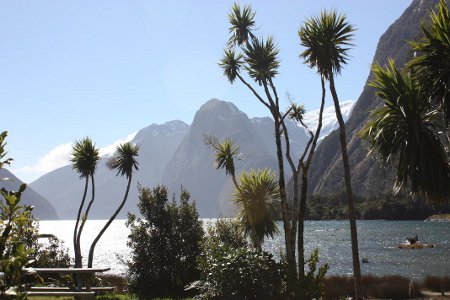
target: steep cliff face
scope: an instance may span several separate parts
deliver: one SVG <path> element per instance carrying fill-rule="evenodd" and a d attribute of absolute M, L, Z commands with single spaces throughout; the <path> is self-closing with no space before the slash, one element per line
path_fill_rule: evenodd
<path fill-rule="evenodd" d="M 214 155 L 213 150 L 208 148 L 204 143 L 204 135 L 216 136 L 220 141 L 225 138 L 229 138 L 240 147 L 241 157 L 236 162 L 236 173 L 253 168 L 255 169 L 268 167 L 276 170 L 276 161 L 274 155 L 266 148 L 265 144 L 247 115 L 239 110 L 236 106 L 229 102 L 212 99 L 207 102 L 197 111 L 188 134 L 180 145 L 167 165 L 162 177 L 162 181 L 169 186 L 171 192 L 179 193 L 181 185 L 187 189 L 195 200 L 200 216 L 215 217 L 221 215 L 233 215 L 232 198 L 233 186 L 230 178 L 225 177 L 225 171 L 214 169 Z M 268 123 L 272 122 L 269 118 Z"/>
<path fill-rule="evenodd" d="M 380 100 L 375 97 L 373 89 L 366 84 L 363 91 L 354 107 L 351 115 L 346 125 L 346 129 L 348 140 L 347 146 L 351 168 L 352 184 L 355 193 L 364 196 L 391 192 L 394 179 L 394 166 L 383 166 L 373 157 L 368 155 L 367 147 L 358 136 L 358 132 L 369 119 L 370 112 L 381 104 Z M 428 11 L 437 4 L 438 0 L 413 0 L 411 4 L 397 21 L 392 24 L 382 36 L 379 41 L 373 62 L 385 65 L 389 58 L 393 58 L 398 66 L 403 66 L 412 54 L 408 42 L 421 37 L 420 21 L 428 16 Z M 317 150 L 314 162 L 310 170 L 310 192 L 321 194 L 333 193 L 344 189 L 343 169 L 340 151 L 335 151 L 339 148 L 339 132 L 334 131 L 322 141 Z M 368 83 L 372 78 L 372 74 L 369 74 Z M 346 76 L 345 71 L 341 76 Z"/>

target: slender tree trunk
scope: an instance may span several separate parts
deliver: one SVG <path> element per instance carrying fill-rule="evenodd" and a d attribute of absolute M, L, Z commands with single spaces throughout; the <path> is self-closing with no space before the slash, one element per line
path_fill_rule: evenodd
<path fill-rule="evenodd" d="M 284 229 L 286 252 L 287 259 L 289 271 L 289 276 L 291 280 L 296 278 L 296 270 L 295 247 L 295 242 L 291 238 L 291 234 L 290 221 L 289 214 L 290 214 L 287 201 L 287 196 L 285 183 L 284 170 L 284 165 L 282 149 L 281 141 L 280 122 L 279 117 L 276 113 L 272 113 L 274 119 L 275 133 L 275 137 L 277 152 L 277 157 L 279 169 L 279 182 L 280 196 Z"/>
<path fill-rule="evenodd" d="M 81 224 L 78 231 L 77 236 L 77 250 L 80 255 L 81 262 L 81 266 L 80 267 L 82 266 L 81 244 L 81 235 L 85 224 L 89 214 L 90 210 L 95 198 L 95 186 L 94 177 L 95 176 L 91 175 L 91 198 L 90 202 L 89 202 L 84 215 L 82 218 Z"/>
<path fill-rule="evenodd" d="M 123 207 L 126 202 L 129 192 L 131 184 L 132 179 L 132 175 L 130 175 L 128 179 L 128 182 L 125 194 L 123 200 L 118 208 L 105 225 L 101 230 L 95 239 L 92 243 L 90 247 L 88 261 L 88 268 L 92 268 L 93 263 L 93 259 L 95 247 L 97 243 L 104 233 L 115 219 Z"/>
<path fill-rule="evenodd" d="M 347 147 L 345 125 L 340 109 L 339 101 L 337 95 L 335 88 L 333 74 L 330 77 L 330 88 L 334 103 L 337 117 L 340 129 L 340 139 L 342 158 L 343 162 L 345 183 L 348 200 L 348 205 L 350 226 L 352 250 L 353 267 L 355 286 L 355 299 L 362 299 L 362 293 L 361 276 L 359 256 L 357 233 L 356 221 L 353 194 L 351 183 L 350 169 L 347 151 Z"/>
<path fill-rule="evenodd" d="M 297 243 L 299 276 L 300 282 L 304 279 L 305 270 L 304 267 L 305 263 L 304 242 L 304 223 L 305 219 L 306 203 L 308 191 L 308 176 L 309 168 L 312 162 L 312 161 L 320 134 L 322 126 L 324 106 L 325 106 L 325 94 L 326 96 L 325 82 L 323 76 L 321 76 L 321 80 L 322 94 L 321 104 L 319 112 L 318 123 L 316 130 L 308 156 L 305 164 L 301 164 L 302 168 L 302 182 L 301 191 L 299 212 L 298 223 L 298 238 Z"/>
<path fill-rule="evenodd" d="M 302 181 L 300 199 L 299 215 L 298 220 L 298 238 L 297 242 L 298 254 L 298 266 L 299 278 L 300 284 L 304 280 L 305 270 L 304 266 L 305 262 L 304 243 L 304 218 L 306 205 L 307 187 L 308 182 L 307 177 L 307 170 L 303 169 L 302 172 Z"/>
<path fill-rule="evenodd" d="M 87 193 L 89 181 L 89 176 L 86 176 L 85 188 L 84 191 L 81 203 L 78 210 L 77 217 L 74 229 L 73 240 L 75 259 L 75 267 L 77 268 L 81 268 L 82 266 L 81 253 L 78 249 L 77 244 L 78 246 L 78 239 L 77 241 L 78 235 L 78 227 L 82 211 Z"/>

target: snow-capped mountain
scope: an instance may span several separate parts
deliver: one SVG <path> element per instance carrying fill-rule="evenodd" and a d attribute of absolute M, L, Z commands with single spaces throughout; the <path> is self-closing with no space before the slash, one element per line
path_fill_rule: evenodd
<path fill-rule="evenodd" d="M 127 211 L 136 211 L 137 195 L 137 183 L 150 187 L 160 184 L 167 185 L 171 193 L 178 193 L 181 186 L 187 189 L 196 201 L 198 210 L 202 217 L 215 217 L 220 214 L 229 215 L 233 213 L 232 198 L 233 185 L 223 171 L 215 170 L 213 163 L 213 151 L 204 145 L 204 134 L 216 136 L 220 140 L 229 137 L 239 146 L 244 157 L 236 163 L 237 174 L 243 170 L 262 168 L 266 167 L 277 170 L 273 120 L 268 117 L 251 119 L 230 102 L 211 99 L 201 106 L 195 116 L 191 126 L 181 121 L 172 121 L 161 124 L 153 124 L 126 138 L 140 146 L 139 160 L 139 170 L 134 174 L 129 199 L 120 217 L 124 217 Z M 49 200 L 63 219 L 74 218 L 84 182 L 79 179 L 70 166 L 65 166 L 43 176 L 29 185 Z M 127 182 L 123 178 L 115 177 L 116 173 L 106 167 L 107 154 L 99 162 L 95 177 L 96 187 L 96 208 L 92 212 L 91 218 L 104 218 L 109 217 L 122 193 Z M 289 120 L 286 125 L 290 134 L 291 154 L 295 157 L 301 153 L 308 139 L 303 129 L 294 122 Z M 324 135 L 329 133 L 335 126 L 334 109 L 326 108 L 324 119 Z M 342 104 L 343 115 L 347 118 L 353 104 L 351 101 Z M 317 116 L 317 112 L 310 112 L 305 118 L 310 125 Z M 290 177 L 290 170 L 286 167 L 286 175 Z"/>
<path fill-rule="evenodd" d="M 335 108 L 333 104 L 331 106 L 324 108 L 323 116 L 322 127 L 319 139 L 319 142 L 337 128 L 338 128 L 338 124 L 335 113 Z M 317 128 L 318 122 L 319 108 L 305 113 L 304 117 L 304 121 L 307 126 L 314 132 Z M 351 101 L 340 102 L 340 107 L 343 118 L 346 123 L 349 117 L 356 102 L 349 100 Z M 300 124 L 298 125 L 303 128 Z"/>

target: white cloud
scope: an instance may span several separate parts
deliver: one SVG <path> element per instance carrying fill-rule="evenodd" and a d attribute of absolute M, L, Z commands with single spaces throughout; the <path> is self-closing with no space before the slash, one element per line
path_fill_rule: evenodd
<path fill-rule="evenodd" d="M 70 156 L 72 145 L 71 143 L 67 143 L 58 146 L 42 157 L 39 158 L 37 163 L 33 165 L 23 167 L 14 171 L 14 172 L 37 173 L 46 173 L 58 168 L 69 164 Z"/>
<path fill-rule="evenodd" d="M 47 173 L 59 168 L 70 164 L 70 159 L 72 148 L 72 143 L 66 143 L 56 147 L 42 157 L 39 158 L 37 163 L 32 165 L 26 166 L 16 169 L 11 170 L 14 174 L 26 182 L 30 182 Z M 126 142 L 131 141 L 138 132 L 133 133 L 128 135 L 126 138 L 117 140 L 111 144 L 106 146 L 99 149 L 99 153 L 101 157 L 108 156 L 112 155 L 116 149 L 119 144 Z"/>
<path fill-rule="evenodd" d="M 135 132 L 133 133 L 128 135 L 125 139 L 121 139 L 117 140 L 113 143 L 105 147 L 99 149 L 99 152 L 101 157 L 113 155 L 118 145 L 130 141 L 136 136 L 137 132 Z"/>

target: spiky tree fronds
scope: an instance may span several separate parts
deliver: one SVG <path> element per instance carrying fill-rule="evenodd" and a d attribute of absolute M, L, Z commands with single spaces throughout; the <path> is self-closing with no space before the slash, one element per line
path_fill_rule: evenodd
<path fill-rule="evenodd" d="M 5 149 L 7 142 L 6 144 L 7 131 L 4 131 L 0 133 L 0 169 L 3 168 L 4 165 L 10 165 L 12 158 L 10 158 L 4 159 L 4 158 L 7 154 L 6 150 Z"/>
<path fill-rule="evenodd" d="M 87 137 L 82 140 L 77 141 L 73 147 L 70 160 L 72 164 L 72 168 L 79 174 L 80 178 L 85 178 L 94 175 L 96 169 L 97 163 L 100 157 L 99 154 L 99 150 L 95 146 L 95 145 L 89 137 Z"/>
<path fill-rule="evenodd" d="M 228 16 L 230 26 L 229 30 L 230 36 L 228 43 L 229 47 L 233 47 L 235 45 L 241 46 L 248 42 L 253 36 L 252 31 L 255 25 L 254 16 L 255 18 L 255 12 L 253 12 L 251 6 L 246 5 L 241 9 L 240 5 L 235 2 Z"/>
<path fill-rule="evenodd" d="M 124 177 L 128 178 L 132 175 L 133 169 L 138 170 L 138 163 L 136 159 L 138 155 L 139 150 L 139 146 L 138 146 L 131 142 L 127 142 L 122 144 L 118 146 L 114 155 L 108 160 L 107 165 L 110 169 L 114 169 L 117 170 L 117 175 L 126 176 Z"/>
<path fill-rule="evenodd" d="M 421 41 L 411 42 L 412 49 L 416 54 L 414 58 L 408 63 L 408 67 L 412 69 L 415 75 L 438 103 L 442 105 L 448 122 L 450 119 L 450 15 L 448 7 L 445 0 L 440 0 L 436 10 L 432 10 L 429 14 L 430 18 L 430 26 L 422 22 L 421 27 L 424 36 Z"/>
<path fill-rule="evenodd" d="M 235 196 L 235 203 L 238 208 L 238 219 L 246 235 L 249 236 L 254 246 L 259 249 L 265 237 L 272 237 L 278 232 L 278 228 L 274 218 L 274 205 L 276 200 L 279 199 L 279 188 L 275 173 L 267 169 L 263 170 L 244 172 L 239 176 L 239 181 L 240 191 L 236 191 Z"/>
<path fill-rule="evenodd" d="M 408 185 L 414 193 L 422 192 L 432 203 L 439 203 L 450 196 L 450 168 L 445 149 L 441 141 L 440 132 L 442 132 L 442 114 L 431 105 L 429 95 L 422 85 L 415 83 L 407 73 L 396 68 L 394 61 L 390 60 L 386 69 L 379 65 L 374 65 L 372 69 L 375 79 L 369 84 L 376 89 L 376 94 L 384 101 L 384 105 L 373 112 L 371 121 L 365 125 L 360 135 L 368 140 L 371 148 L 377 152 L 386 163 L 397 160 L 396 190 Z"/>
<path fill-rule="evenodd" d="M 273 38 L 270 35 L 266 40 L 262 39 L 254 39 L 243 49 L 244 55 L 244 59 L 246 63 L 245 68 L 251 78 L 255 80 L 260 85 L 264 82 L 268 82 L 278 74 L 279 62 L 278 55 L 279 51 L 274 42 Z"/>
<path fill-rule="evenodd" d="M 230 83 L 234 83 L 235 80 L 237 76 L 238 75 L 243 63 L 242 56 L 241 54 L 236 54 L 236 52 L 232 49 L 225 49 L 224 51 L 224 55 L 220 62 L 219 61 L 219 65 L 223 70 L 223 74 L 226 76 Z"/>
<path fill-rule="evenodd" d="M 298 32 L 302 46 L 306 48 L 300 55 L 300 58 L 304 60 L 311 68 L 315 68 L 319 74 L 323 75 L 328 80 L 333 73 L 340 74 L 343 65 L 347 63 L 348 59 L 348 51 L 352 45 L 351 41 L 353 37 L 354 28 L 351 24 L 347 23 L 345 15 L 338 15 L 336 11 L 330 11 L 324 10 L 317 16 L 307 19 Z"/>
<path fill-rule="evenodd" d="M 303 119 L 305 112 L 306 112 L 305 107 L 303 104 L 299 104 L 292 102 L 290 107 L 289 110 L 289 115 L 288 113 L 289 118 L 298 122 L 304 121 L 303 120 Z"/>
<path fill-rule="evenodd" d="M 234 161 L 235 157 L 239 154 L 239 147 L 233 143 L 231 139 L 227 138 L 222 143 L 218 143 L 212 147 L 215 149 L 215 163 L 216 169 L 225 169 L 226 175 L 235 176 L 235 168 Z"/>

